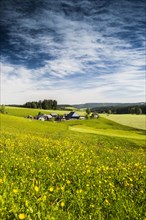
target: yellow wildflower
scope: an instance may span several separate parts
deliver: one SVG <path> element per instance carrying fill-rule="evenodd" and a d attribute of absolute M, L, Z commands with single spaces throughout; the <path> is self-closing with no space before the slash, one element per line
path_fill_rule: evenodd
<path fill-rule="evenodd" d="M 50 187 L 49 190 L 51 192 L 53 192 L 54 188 L 53 190 L 53 187 Z"/>
<path fill-rule="evenodd" d="M 45 194 L 43 197 L 43 201 L 46 201 L 46 197 L 47 198 Z"/>
<path fill-rule="evenodd" d="M 26 199 L 25 204 L 25 206 L 28 207 L 28 201 Z"/>
<path fill-rule="evenodd" d="M 24 213 L 20 213 L 19 215 L 19 219 L 21 220 L 25 219 L 25 214 Z"/>
<path fill-rule="evenodd" d="M 105 202 L 108 206 L 110 204 L 108 200 L 106 199 L 105 198 Z"/>
<path fill-rule="evenodd" d="M 37 193 L 39 191 L 39 187 L 37 186 L 34 187 L 34 188 Z"/>
<path fill-rule="evenodd" d="M 63 202 L 61 202 L 61 207 L 64 207 L 65 205 L 65 203 Z"/>
<path fill-rule="evenodd" d="M 13 192 L 16 194 L 18 191 L 18 189 L 13 189 Z"/>
<path fill-rule="evenodd" d="M 64 191 L 65 187 L 63 186 L 62 185 L 61 190 Z"/>

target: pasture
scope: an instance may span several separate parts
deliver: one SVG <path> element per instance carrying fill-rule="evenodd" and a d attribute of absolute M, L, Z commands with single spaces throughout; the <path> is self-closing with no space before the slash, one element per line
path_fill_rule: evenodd
<path fill-rule="evenodd" d="M 1 156 L 0 165 L 1 169 L 0 178 L 1 193 L 0 200 L 0 219 L 5 220 L 9 219 L 44 220 L 104 220 L 108 219 L 125 220 L 144 220 L 146 216 L 146 154 L 145 131 L 140 129 L 131 128 L 101 117 L 99 119 L 70 121 L 64 122 L 46 122 L 36 121 L 24 118 L 18 109 L 14 109 L 11 114 L 1 115 L 1 128 L 0 151 Z M 19 117 L 16 116 L 16 110 L 19 111 Z"/>
<path fill-rule="evenodd" d="M 102 114 L 102 117 L 104 117 L 108 119 L 124 125 L 140 129 L 146 130 L 146 115 L 131 115 L 129 114 L 125 115 L 127 114 L 122 115 L 112 114 L 108 115 L 106 114 Z"/>
<path fill-rule="evenodd" d="M 68 110 L 50 110 L 38 109 L 24 108 L 12 107 L 6 106 L 6 110 L 8 115 L 18 116 L 21 117 L 25 117 L 29 115 L 35 116 L 38 115 L 39 111 L 40 112 L 44 114 L 56 113 L 60 115 L 68 114 L 71 111 L 67 109 Z M 83 111 L 77 110 L 79 111 L 75 111 L 80 115 L 83 116 L 85 115 L 85 111 Z"/>

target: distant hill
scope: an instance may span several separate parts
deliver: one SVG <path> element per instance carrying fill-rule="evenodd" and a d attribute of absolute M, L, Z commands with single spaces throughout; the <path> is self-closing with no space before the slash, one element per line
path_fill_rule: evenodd
<path fill-rule="evenodd" d="M 116 106 L 120 107 L 137 106 L 146 105 L 146 102 L 140 102 L 138 103 L 91 103 L 79 104 L 71 105 L 74 107 L 79 109 L 84 108 L 89 108 L 93 109 L 91 108 L 102 107 L 118 107 Z"/>

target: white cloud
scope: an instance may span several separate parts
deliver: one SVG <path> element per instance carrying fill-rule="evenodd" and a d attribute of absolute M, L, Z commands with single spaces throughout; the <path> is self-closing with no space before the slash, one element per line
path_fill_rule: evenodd
<path fill-rule="evenodd" d="M 145 53 L 143 46 L 135 46 L 132 36 L 137 33 L 134 28 L 138 26 L 140 21 L 137 10 L 132 10 L 135 4 L 125 0 L 125 3 L 110 3 L 107 8 L 107 13 L 101 13 L 102 8 L 93 8 L 91 2 L 84 0 L 83 4 L 77 3 L 81 8 L 88 9 L 85 11 L 93 10 L 90 16 L 80 15 L 76 12 L 76 17 L 71 14 L 67 16 L 60 10 L 57 11 L 53 2 L 51 3 L 54 10 L 50 10 L 46 0 L 46 8 L 42 8 L 39 12 L 30 17 L 24 15 L 13 7 L 7 7 L 11 13 L 7 13 L 7 19 L 3 21 L 10 25 L 9 32 L 9 43 L 17 49 L 19 54 L 15 54 L 19 60 L 23 59 L 23 63 L 11 64 L 8 58 L 3 60 L 1 69 L 2 75 L 2 97 L 1 101 L 8 104 L 13 103 L 23 103 L 29 100 L 35 100 L 47 98 L 52 98 L 56 99 L 61 103 L 74 103 L 100 101 L 124 101 L 134 102 L 144 100 L 145 80 L 145 74 L 142 68 L 145 64 Z M 144 46 L 144 39 L 143 34 L 139 32 L 137 40 Z M 29 68 L 29 60 L 34 58 L 33 67 Z M 99 1 L 100 6 L 108 4 L 106 1 Z M 73 7 L 73 3 L 64 0 L 63 2 Z M 129 8 L 125 12 L 125 4 Z M 124 20 L 129 18 L 131 22 Z M 17 21 L 11 25 L 14 20 Z"/>

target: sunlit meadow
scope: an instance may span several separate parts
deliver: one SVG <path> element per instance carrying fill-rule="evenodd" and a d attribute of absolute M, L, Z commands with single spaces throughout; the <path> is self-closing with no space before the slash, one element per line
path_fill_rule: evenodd
<path fill-rule="evenodd" d="M 34 121 L 14 116 L 6 115 L 1 115 L 1 129 L 0 152 L 1 156 L 0 165 L 1 170 L 0 185 L 1 194 L 0 199 L 0 219 L 5 220 L 21 219 L 32 220 L 86 220 L 90 219 L 99 220 L 111 219 L 122 220 L 129 219 L 134 220 L 144 220 L 146 217 L 146 170 L 145 139 L 132 139 L 95 134 L 84 133 L 70 130 L 69 128 L 78 125 L 105 129 L 105 134 L 107 129 L 120 130 L 138 133 L 144 136 L 144 131 L 123 126 L 102 118 L 84 121 L 58 122 L 59 123 Z"/>

